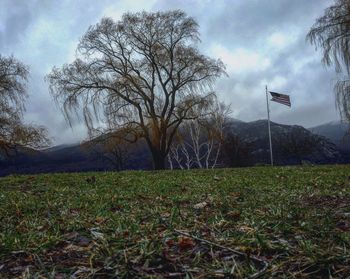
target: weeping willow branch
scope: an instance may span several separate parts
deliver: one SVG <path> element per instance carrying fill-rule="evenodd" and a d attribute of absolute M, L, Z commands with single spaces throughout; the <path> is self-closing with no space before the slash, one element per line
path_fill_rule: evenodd
<path fill-rule="evenodd" d="M 47 134 L 47 131 L 44 127 L 40 126 L 24 124 L 22 120 L 23 113 L 25 109 L 25 101 L 27 97 L 26 86 L 27 78 L 29 73 L 27 67 L 13 57 L 4 57 L 0 55 L 0 151 L 5 151 L 5 153 L 9 154 L 9 150 L 22 146 L 36 148 L 44 147 L 49 145 L 50 141 Z"/>
<path fill-rule="evenodd" d="M 349 85 L 350 65 L 350 0 L 336 0 L 334 5 L 331 6 L 325 10 L 324 15 L 318 18 L 307 35 L 307 39 L 317 48 L 321 48 L 323 51 L 323 55 L 322 62 L 327 66 L 334 65 L 337 73 L 345 72 L 348 76 L 341 79 L 336 83 L 335 88 L 337 106 L 340 112 L 342 119 L 350 121 L 350 89 Z"/>

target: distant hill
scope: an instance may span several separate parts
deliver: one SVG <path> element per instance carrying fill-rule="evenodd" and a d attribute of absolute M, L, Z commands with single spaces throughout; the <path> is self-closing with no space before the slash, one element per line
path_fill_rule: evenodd
<path fill-rule="evenodd" d="M 347 123 L 342 122 L 338 121 L 335 121 L 327 123 L 314 127 L 308 129 L 313 133 L 316 134 L 323 136 L 327 138 L 336 145 L 339 150 L 343 155 L 343 156 L 347 162 L 350 162 L 350 125 Z"/>
<path fill-rule="evenodd" d="M 280 165 L 291 164 L 296 164 L 303 160 L 318 164 L 333 163 L 338 163 L 343 161 L 342 157 L 336 146 L 326 138 L 315 134 L 301 126 L 295 125 L 285 125 L 271 122 L 272 146 L 275 163 Z M 255 163 L 269 163 L 269 142 L 267 120 L 258 120 L 251 122 L 240 122 L 234 121 L 230 123 L 230 130 L 251 146 L 251 155 L 253 158 Z M 306 145 L 310 146 L 307 151 Z"/>
<path fill-rule="evenodd" d="M 333 121 L 335 122 L 331 122 L 314 127 L 308 129 L 312 132 L 316 134 L 321 135 L 327 138 L 337 145 L 339 147 L 347 149 L 350 149 L 350 125 L 347 123 L 342 122 L 338 121 Z"/>
<path fill-rule="evenodd" d="M 18 152 L 17 156 L 13 156 L 7 159 L 0 158 L 0 176 L 2 176 L 14 173 L 20 173 L 24 174 L 29 173 L 67 172 L 105 171 L 110 171 L 115 169 L 115 166 L 105 158 L 104 153 L 99 145 L 86 147 L 79 144 L 71 144 L 67 145 L 61 145 L 57 146 L 33 153 L 24 153 Z M 129 150 L 130 156 L 125 165 L 125 169 L 150 169 L 152 166 L 146 146 L 135 145 Z"/>
<path fill-rule="evenodd" d="M 72 147 L 76 147 L 80 145 L 80 143 L 73 143 L 71 144 L 63 144 L 47 148 L 43 150 L 42 151 L 42 152 L 47 153 L 49 153 L 59 151 L 63 149 L 64 149 Z"/>
<path fill-rule="evenodd" d="M 104 171 L 117 169 L 110 158 L 110 154 L 106 154 L 104 147 L 106 143 L 103 138 L 109 138 L 104 135 L 96 142 L 89 142 L 83 146 L 79 144 L 72 144 L 55 146 L 44 150 L 38 151 L 19 150 L 18 155 L 8 159 L 0 158 L 0 176 L 15 173 L 73 172 L 88 171 Z M 350 159 L 346 157 L 347 154 L 341 147 L 338 140 L 342 134 L 337 127 L 329 136 L 333 142 L 332 142 L 324 136 L 327 134 L 319 132 L 331 130 L 323 125 L 308 130 L 303 127 L 294 125 L 284 125 L 272 122 L 271 125 L 274 159 L 276 164 L 280 165 L 293 164 L 298 164 L 302 161 L 309 161 L 316 164 L 321 164 L 342 163 Z M 225 130 L 226 136 L 232 134 L 239 138 L 245 149 L 243 154 L 244 158 L 244 164 L 237 163 L 233 166 L 243 166 L 269 163 L 269 145 L 267 125 L 267 120 L 261 120 L 250 122 L 244 122 L 236 119 L 232 119 Z M 141 141 L 137 144 L 123 147 L 128 153 L 124 163 L 123 168 L 128 169 L 151 169 L 152 165 L 151 156 L 145 141 Z M 223 154 L 221 166 L 230 166 L 225 163 L 224 156 L 232 154 Z"/>

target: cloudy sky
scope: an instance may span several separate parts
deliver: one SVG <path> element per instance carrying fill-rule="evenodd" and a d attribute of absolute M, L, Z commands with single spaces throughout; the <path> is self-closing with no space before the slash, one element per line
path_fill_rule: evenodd
<path fill-rule="evenodd" d="M 127 11 L 153 11 L 175 9 L 182 9 L 197 20 L 200 26 L 201 40 L 200 48 L 206 55 L 221 59 L 226 65 L 229 77 L 223 77 L 216 84 L 216 90 L 221 99 L 227 103 L 231 103 L 234 117 L 245 121 L 249 121 L 266 118 L 265 85 L 267 84 L 270 90 L 290 94 L 292 102 L 292 109 L 275 103 L 271 104 L 271 121 L 287 124 L 297 124 L 309 127 L 339 119 L 332 90 L 335 80 L 334 69 L 326 69 L 321 63 L 321 53 L 316 51 L 304 38 L 317 17 L 323 14 L 323 10 L 332 4 L 333 0 L 180 0 L 60 0 L 0 0 L 0 55 L 13 55 L 30 67 L 30 78 L 28 86 L 29 97 L 25 121 L 47 126 L 55 144 L 75 142 L 86 137 L 86 131 L 81 123 L 74 123 L 74 129 L 69 128 L 64 118 L 50 96 L 44 77 L 55 65 L 60 66 L 73 60 L 78 42 L 89 26 L 97 23 L 104 15 L 118 20 Z"/>

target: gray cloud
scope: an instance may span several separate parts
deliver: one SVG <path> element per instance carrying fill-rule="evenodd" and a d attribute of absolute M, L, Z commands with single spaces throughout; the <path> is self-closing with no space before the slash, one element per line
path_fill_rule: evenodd
<path fill-rule="evenodd" d="M 181 1 L 181 7 L 196 18 L 201 25 L 202 37 L 202 50 L 208 50 L 212 44 L 217 44 L 225 48 L 221 51 L 230 51 L 233 58 L 239 59 L 240 50 L 246 50 L 240 55 L 245 55 L 242 63 L 235 66 L 239 69 L 231 71 L 229 79 L 223 78 L 217 85 L 217 90 L 227 102 L 231 102 L 235 117 L 248 121 L 257 119 L 266 118 L 266 109 L 264 89 L 265 84 L 269 85 L 270 90 L 284 92 L 291 95 L 293 105 L 292 110 L 278 104 L 271 103 L 272 117 L 273 121 L 289 124 L 300 124 L 308 127 L 339 118 L 336 111 L 332 85 L 336 77 L 332 69 L 325 69 L 321 62 L 321 56 L 305 39 L 307 33 L 314 22 L 333 1 L 326 1 L 312 0 L 308 1 L 298 0 L 293 1 L 285 0 L 271 1 L 252 0 L 248 1 L 207 1 L 205 5 L 197 5 L 192 1 Z M 162 9 L 175 8 L 179 2 L 159 1 L 157 6 Z M 249 58 L 256 55 L 258 58 L 257 63 L 253 64 L 248 68 Z M 230 64 L 227 58 L 230 55 L 221 53 L 224 62 Z M 220 50 L 215 53 L 220 56 Z M 266 60 L 267 65 L 262 67 Z"/>
<path fill-rule="evenodd" d="M 150 1 L 104 0 L 96 2 L 87 0 L 70 1 L 26 0 L 2 0 L 0 4 L 0 52 L 3 56 L 12 54 L 30 66 L 31 77 L 28 87 L 30 95 L 27 106 L 26 121 L 47 126 L 56 143 L 72 142 L 82 139 L 87 135 L 83 125 L 76 120 L 74 130 L 70 129 L 50 96 L 44 77 L 52 68 L 70 62 L 75 56 L 75 49 L 80 38 L 91 24 L 95 24 L 105 15 L 119 19 L 123 13 L 129 11 L 182 9 L 199 22 L 202 42 L 200 46 L 201 50 L 209 56 L 221 58 L 227 66 L 229 77 L 221 79 L 215 87 L 223 101 L 232 103 L 234 117 L 247 121 L 266 118 L 266 108 L 264 87 L 267 83 L 272 90 L 290 93 L 293 103 L 291 109 L 277 104 L 271 104 L 272 120 L 280 123 L 304 125 L 308 127 L 340 118 L 335 108 L 332 84 L 336 78 L 333 69 L 325 69 L 320 62 L 322 56 L 304 38 L 313 23 L 333 1 L 329 0 L 238 0 L 221 0 L 217 1 L 203 0 L 156 0 Z"/>
<path fill-rule="evenodd" d="M 0 26 L 0 49 L 8 48 L 12 45 L 16 44 L 20 38 L 22 34 L 26 31 L 32 19 L 32 14 L 30 10 L 28 3 L 19 1 L 11 1 L 13 8 L 10 8 L 9 5 L 10 1 L 5 1 L 0 4 L 0 15 L 1 19 Z"/>

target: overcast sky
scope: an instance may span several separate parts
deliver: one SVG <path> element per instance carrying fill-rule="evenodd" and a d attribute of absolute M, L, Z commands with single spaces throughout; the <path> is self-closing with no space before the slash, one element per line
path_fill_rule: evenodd
<path fill-rule="evenodd" d="M 78 42 L 89 26 L 98 23 L 103 16 L 108 16 L 118 20 L 126 11 L 153 11 L 175 9 L 182 9 L 197 20 L 200 26 L 201 40 L 200 48 L 203 53 L 214 58 L 221 58 L 226 65 L 229 77 L 223 77 L 216 84 L 216 90 L 221 99 L 227 103 L 232 103 L 233 117 L 246 121 L 251 121 L 266 118 L 265 85 L 272 91 L 290 94 L 292 103 L 292 109 L 276 103 L 271 103 L 271 120 L 280 123 L 301 125 L 309 127 L 339 119 L 332 90 L 335 80 L 334 68 L 327 69 L 321 63 L 321 51 L 317 52 L 304 38 L 317 17 L 323 14 L 324 9 L 332 4 L 331 0 L 200 0 L 93 0 L 0 0 L 0 55 L 13 55 L 30 67 L 30 78 L 28 86 L 29 99 L 27 103 L 26 121 L 46 126 L 55 144 L 70 143 L 85 139 L 86 133 L 83 124 L 74 123 L 74 129 L 69 128 L 64 118 L 50 96 L 44 77 L 54 67 L 73 61 Z"/>

